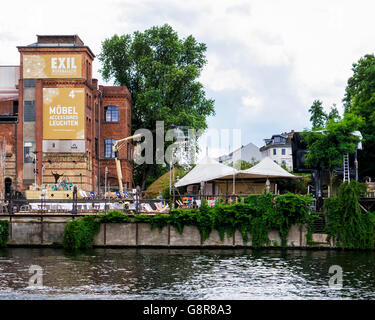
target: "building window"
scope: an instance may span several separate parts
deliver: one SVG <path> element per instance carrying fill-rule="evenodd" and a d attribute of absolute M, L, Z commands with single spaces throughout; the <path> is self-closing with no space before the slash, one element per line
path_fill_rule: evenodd
<path fill-rule="evenodd" d="M 282 155 L 285 155 L 286 154 L 286 150 L 284 149 L 282 149 Z"/>
<path fill-rule="evenodd" d="M 276 155 L 276 149 L 273 149 L 273 155 Z"/>
<path fill-rule="evenodd" d="M 35 143 L 33 142 L 24 142 L 24 163 L 33 163 L 33 162 L 35 158 L 35 152 L 34 154 L 35 148 Z"/>
<path fill-rule="evenodd" d="M 104 142 L 105 155 L 103 156 L 106 158 L 114 158 L 115 156 L 114 152 L 113 151 L 113 143 L 117 140 L 113 139 L 105 139 Z"/>
<path fill-rule="evenodd" d="M 96 137 L 94 141 L 95 141 L 95 147 L 94 145 L 95 149 L 95 158 L 98 159 L 98 154 L 99 154 L 98 150 L 99 152 L 98 147 L 98 140 Z"/>
<path fill-rule="evenodd" d="M 25 79 L 23 80 L 24 88 L 35 88 L 36 84 L 36 79 Z"/>
<path fill-rule="evenodd" d="M 107 106 L 105 109 L 105 121 L 108 122 L 118 122 L 119 120 L 119 116 L 118 107 L 114 106 Z"/>
<path fill-rule="evenodd" d="M 24 101 L 24 122 L 35 122 L 35 102 L 34 100 L 30 100 L 28 101 Z"/>

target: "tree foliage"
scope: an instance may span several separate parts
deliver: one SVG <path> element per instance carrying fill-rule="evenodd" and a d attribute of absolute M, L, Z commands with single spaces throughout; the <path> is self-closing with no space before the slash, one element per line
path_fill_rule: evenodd
<path fill-rule="evenodd" d="M 250 168 L 259 163 L 259 161 L 256 161 L 254 158 L 250 161 L 251 162 L 240 159 L 238 160 L 233 164 L 233 162 L 229 163 L 229 166 L 232 167 L 233 167 L 238 170 L 245 170 Z"/>
<path fill-rule="evenodd" d="M 348 80 L 345 96 L 343 100 L 345 108 L 345 114 L 352 113 L 362 117 L 366 120 L 360 125 L 359 130 L 363 137 L 363 150 L 358 151 L 359 165 L 359 173 L 361 177 L 368 176 L 375 176 L 375 91 L 375 56 L 372 54 L 367 54 L 356 63 L 354 63 L 352 68 L 353 74 Z"/>
<path fill-rule="evenodd" d="M 205 43 L 200 43 L 191 35 L 181 40 L 171 26 L 166 24 L 160 27 L 153 27 L 143 32 L 136 31 L 132 34 L 116 35 L 105 40 L 102 44 L 102 50 L 98 58 L 102 63 L 101 73 L 105 80 L 113 79 L 116 84 L 129 87 L 132 97 L 132 132 L 142 128 L 153 130 L 157 120 L 164 121 L 165 126 L 187 126 L 195 130 L 207 128 L 206 118 L 214 113 L 214 100 L 206 98 L 202 83 L 197 81 L 203 68 L 207 61 L 205 56 L 206 48 Z M 144 190 L 148 177 L 153 176 L 159 177 L 164 171 L 160 165 L 149 165 L 145 164 L 136 169 L 136 183 L 142 185 Z"/>
<path fill-rule="evenodd" d="M 328 242 L 332 238 L 336 238 L 336 246 L 344 248 L 374 249 L 375 231 L 375 213 L 371 212 L 363 213 L 360 208 L 359 202 L 359 198 L 364 195 L 367 186 L 356 181 L 351 181 L 350 183 L 346 182 L 340 185 L 338 197 L 326 199 L 324 203 L 325 212 L 327 217 L 327 224 L 326 231 L 328 234 Z"/>
<path fill-rule="evenodd" d="M 358 137 L 351 133 L 355 131 L 360 127 L 363 121 L 361 117 L 348 113 L 342 120 L 336 121 L 332 119 L 328 121 L 323 131 L 305 131 L 302 135 L 303 140 L 306 142 L 308 152 L 306 155 L 306 165 L 320 169 L 327 169 L 330 173 L 330 186 L 332 191 L 333 170 L 343 165 L 342 164 L 344 154 L 353 153 L 355 152 L 356 146 L 359 141 Z"/>
<path fill-rule="evenodd" d="M 321 129 L 323 127 L 326 120 L 327 116 L 324 111 L 323 108 L 322 102 L 319 100 L 314 100 L 313 104 L 312 105 L 309 110 L 310 115 L 311 113 L 310 121 L 312 125 L 313 130 Z"/>

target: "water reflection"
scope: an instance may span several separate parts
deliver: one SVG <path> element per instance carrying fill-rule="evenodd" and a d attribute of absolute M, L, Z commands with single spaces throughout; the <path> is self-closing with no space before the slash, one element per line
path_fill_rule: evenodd
<path fill-rule="evenodd" d="M 10 248 L 0 250 L 0 299 L 87 299 L 235 299 L 373 299 L 375 286 L 374 252 L 337 251 L 324 250 L 227 250 L 149 249 L 97 249 L 77 255 L 70 255 L 62 250 L 46 248 L 27 249 L 23 248 Z M 339 265 L 343 270 L 343 287 L 340 291 L 329 288 L 328 281 L 331 276 L 328 272 L 330 265 Z M 30 275 L 29 270 L 30 265 L 40 265 L 43 269 L 43 288 L 27 288 Z"/>

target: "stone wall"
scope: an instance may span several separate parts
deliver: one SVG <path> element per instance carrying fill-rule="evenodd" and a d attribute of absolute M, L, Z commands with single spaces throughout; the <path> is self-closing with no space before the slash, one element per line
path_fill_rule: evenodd
<path fill-rule="evenodd" d="M 174 227 L 170 226 L 166 226 L 162 230 L 156 229 L 151 230 L 150 225 L 143 223 L 107 223 L 101 225 L 99 233 L 94 238 L 94 246 L 144 247 L 174 247 L 178 248 L 187 247 L 251 247 L 251 241 L 244 244 L 241 233 L 237 230 L 232 237 L 225 236 L 222 242 L 217 230 L 213 230 L 208 239 L 207 238 L 204 242 L 197 228 L 193 226 L 185 226 L 182 234 L 178 233 Z M 37 245 L 51 245 L 54 243 L 62 242 L 66 221 L 58 218 L 34 218 L 12 218 L 10 226 L 9 245 L 18 245 L 22 246 Z M 306 238 L 307 229 L 301 226 L 293 225 L 288 234 L 287 243 L 288 247 L 303 248 L 307 247 Z M 270 243 L 267 247 L 281 247 L 281 242 L 280 236 L 277 230 L 270 230 L 269 235 Z M 322 234 L 314 234 L 312 239 L 316 242 L 315 246 L 324 247 L 333 247 L 334 243 L 328 244 L 324 242 L 326 235 Z"/>

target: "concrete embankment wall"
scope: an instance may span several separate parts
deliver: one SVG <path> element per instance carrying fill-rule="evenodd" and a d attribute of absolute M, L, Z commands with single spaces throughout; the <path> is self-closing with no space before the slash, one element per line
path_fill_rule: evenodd
<path fill-rule="evenodd" d="M 197 228 L 193 226 L 185 226 L 182 234 L 179 234 L 175 228 L 171 226 L 165 226 L 161 232 L 157 229 L 151 230 L 150 225 L 143 223 L 106 223 L 101 225 L 99 233 L 95 235 L 94 242 L 94 246 L 150 247 L 251 247 L 251 241 L 245 244 L 239 231 L 236 231 L 233 237 L 225 237 L 222 242 L 217 230 L 213 230 L 208 239 L 202 242 L 202 238 Z M 35 219 L 12 219 L 10 225 L 8 245 L 26 246 L 51 245 L 54 243 L 62 242 L 64 229 L 66 224 L 66 220 L 57 218 L 53 219 Z M 289 232 L 287 240 L 288 247 L 307 247 L 306 240 L 306 229 L 302 226 L 293 225 Z M 282 243 L 277 229 L 269 231 L 270 247 L 279 247 Z M 325 241 L 326 234 L 313 234 L 313 240 L 318 243 L 314 246 L 329 247 L 334 247 L 332 242 L 329 246 Z"/>

